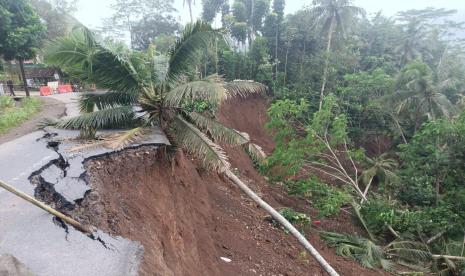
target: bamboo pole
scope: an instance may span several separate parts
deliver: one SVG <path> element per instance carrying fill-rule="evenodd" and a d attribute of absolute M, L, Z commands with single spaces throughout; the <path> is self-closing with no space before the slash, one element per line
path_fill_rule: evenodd
<path fill-rule="evenodd" d="M 296 228 L 285 218 L 277 211 L 262 199 L 244 183 L 232 172 L 230 170 L 226 170 L 224 174 L 255 202 L 262 208 L 266 211 L 277 221 L 293 235 L 317 261 L 330 276 L 340 276 L 334 269 L 324 258 Z"/>
<path fill-rule="evenodd" d="M 15 188 L 0 180 L 0 187 L 27 201 L 49 213 L 59 218 L 68 224 L 85 233 L 91 234 L 93 232 L 92 227 L 82 225 L 77 221 L 72 218 L 67 216 L 60 212 L 43 203 L 23 192 Z"/>

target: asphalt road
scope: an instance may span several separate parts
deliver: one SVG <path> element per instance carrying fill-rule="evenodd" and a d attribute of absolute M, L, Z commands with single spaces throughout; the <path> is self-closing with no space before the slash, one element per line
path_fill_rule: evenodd
<path fill-rule="evenodd" d="M 126 276 L 137 275 L 139 264 L 143 254 L 143 250 L 139 243 L 119 237 L 113 237 L 100 231 L 97 235 L 101 241 L 92 239 L 71 227 L 67 231 L 53 220 L 53 216 L 4 190 L 0 190 L 0 254 L 11 254 L 38 276 Z M 86 158 L 108 152 L 108 150 L 100 149 L 70 155 L 62 154 L 70 164 L 68 178 L 60 178 L 58 173 L 54 179 L 53 172 L 46 169 L 51 162 L 59 157 L 59 153 L 52 148 L 47 147 L 48 139 L 43 138 L 45 131 L 38 131 L 0 145 L 0 179 L 30 195 L 34 194 L 34 187 L 29 180 L 30 175 L 38 171 L 45 174 L 44 177 L 57 180 L 54 183 L 57 191 L 61 192 L 70 201 L 80 198 L 89 187 L 77 180 L 83 169 L 82 161 Z M 76 94 L 53 95 L 53 97 L 66 103 L 68 116 L 73 116 L 77 114 Z M 168 142 L 161 131 L 157 131 L 150 139 L 142 144 L 162 144 Z M 75 132 L 60 132 L 59 136 L 53 139 L 76 135 Z M 62 144 L 62 148 L 73 146 L 69 144 Z"/>

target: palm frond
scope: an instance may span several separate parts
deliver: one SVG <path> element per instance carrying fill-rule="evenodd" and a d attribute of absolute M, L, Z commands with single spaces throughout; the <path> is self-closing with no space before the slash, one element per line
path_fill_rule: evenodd
<path fill-rule="evenodd" d="M 95 83 L 100 87 L 119 92 L 136 92 L 139 90 L 144 78 L 138 75 L 144 73 L 142 59 L 139 57 L 142 53 L 130 52 L 123 44 L 104 44 L 96 39 L 88 29 L 82 27 L 74 30 L 68 35 L 54 40 L 46 45 L 45 60 L 47 64 L 58 66 L 72 76 L 89 83 Z"/>
<path fill-rule="evenodd" d="M 108 137 L 105 146 L 114 150 L 118 150 L 128 146 L 129 145 L 137 143 L 144 139 L 150 131 L 148 128 L 138 127 L 126 131 L 119 134 L 113 135 L 110 137 Z"/>
<path fill-rule="evenodd" d="M 188 114 L 193 123 L 200 128 L 208 132 L 215 141 L 232 145 L 243 145 L 250 142 L 249 135 L 227 127 L 213 119 L 206 117 L 195 112 L 192 112 Z"/>
<path fill-rule="evenodd" d="M 176 76 L 183 75 L 189 73 L 189 67 L 196 63 L 198 60 L 200 52 L 208 48 L 213 40 L 222 36 L 220 32 L 212 28 L 207 22 L 198 21 L 191 24 L 187 24 L 181 36 L 170 50 L 169 53 L 170 58 L 169 60 L 168 77 L 172 78 Z"/>
<path fill-rule="evenodd" d="M 387 246 L 387 252 L 405 261 L 416 263 L 421 262 L 428 262 L 432 260 L 432 256 L 427 246 L 423 244 L 418 242 L 408 241 L 394 241 Z"/>
<path fill-rule="evenodd" d="M 220 146 L 216 144 L 197 128 L 179 115 L 174 118 L 171 124 L 171 130 L 173 133 L 176 144 L 184 149 L 188 152 L 194 154 L 199 157 L 203 164 L 206 168 L 220 172 L 228 170 L 230 166 L 226 155 Z"/>
<path fill-rule="evenodd" d="M 337 233 L 327 232 L 320 232 L 321 237 L 331 246 L 336 248 L 336 254 L 356 260 L 363 266 L 369 268 L 383 268 L 387 269 L 394 268 L 392 264 L 386 257 L 382 248 L 369 240 L 361 237 L 356 237 Z"/>
<path fill-rule="evenodd" d="M 259 145 L 253 143 L 249 143 L 247 147 L 247 151 L 249 154 L 255 161 L 262 162 L 267 156 L 265 152 L 263 150 Z"/>
<path fill-rule="evenodd" d="M 226 90 L 224 87 L 224 80 L 220 77 L 216 75 L 212 75 L 205 78 L 201 80 L 192 81 L 184 83 L 178 83 L 177 85 L 173 85 L 173 87 L 167 94 L 165 98 L 166 105 L 173 107 L 181 107 L 183 103 L 187 101 L 204 100 L 209 102 L 215 105 L 219 105 L 227 96 Z"/>
<path fill-rule="evenodd" d="M 102 94 L 82 94 L 79 100 L 80 108 L 81 112 L 88 112 L 90 109 L 92 112 L 95 106 L 98 110 L 100 110 L 117 107 L 118 106 L 129 106 L 137 103 L 137 96 L 133 94 L 122 92 L 109 92 Z"/>
<path fill-rule="evenodd" d="M 98 129 L 103 129 L 124 127 L 130 125 L 137 123 L 135 111 L 129 106 L 122 106 L 113 108 L 105 109 L 89 113 L 81 114 L 80 116 L 65 120 L 62 121 L 57 124 L 57 128 L 72 129 L 76 129 L 78 130 L 87 128 Z"/>
<path fill-rule="evenodd" d="M 266 157 L 265 153 L 261 147 L 251 142 L 250 137 L 247 133 L 238 131 L 234 129 L 227 127 L 213 119 L 204 116 L 194 112 L 188 114 L 193 123 L 198 126 L 198 127 L 207 131 L 215 141 L 217 141 L 231 145 L 242 145 L 249 154 L 253 159 L 259 162 L 263 161 Z"/>
<path fill-rule="evenodd" d="M 250 94 L 255 94 L 266 93 L 268 89 L 266 86 L 260 83 L 248 80 L 236 80 L 232 81 L 225 84 L 225 88 L 230 96 L 233 97 L 237 96 L 244 97 Z"/>

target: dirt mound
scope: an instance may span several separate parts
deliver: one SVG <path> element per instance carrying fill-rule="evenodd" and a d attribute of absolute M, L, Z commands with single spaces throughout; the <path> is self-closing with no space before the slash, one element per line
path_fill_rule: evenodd
<path fill-rule="evenodd" d="M 198 168 L 193 160 L 179 152 L 171 159 L 165 148 L 142 147 L 87 162 L 89 181 L 94 190 L 82 201 L 79 217 L 83 220 L 111 233 L 142 242 L 145 249 L 144 260 L 140 271 L 142 275 L 326 275 L 314 259 L 304 253 L 304 249 L 289 235 L 266 220 L 266 214 L 227 180 Z M 219 119 L 227 125 L 249 133 L 254 141 L 268 152 L 272 151 L 274 145 L 263 127 L 267 119 L 266 114 L 267 102 L 260 97 L 246 100 L 235 99 L 224 105 L 218 115 Z M 302 205 L 298 199 L 289 198 L 277 187 L 270 186 L 256 171 L 247 155 L 241 149 L 227 149 L 232 164 L 239 176 L 272 205 L 278 207 Z M 353 262 L 337 256 L 320 241 L 316 231 L 312 230 L 306 235 L 315 246 L 342 275 L 380 275 L 380 273 L 363 269 Z"/>

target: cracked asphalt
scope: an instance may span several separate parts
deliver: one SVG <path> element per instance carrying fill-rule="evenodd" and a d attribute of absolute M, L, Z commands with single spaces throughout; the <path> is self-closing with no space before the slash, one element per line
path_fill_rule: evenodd
<path fill-rule="evenodd" d="M 129 276 L 138 274 L 138 267 L 143 255 L 143 249 L 138 242 L 128 240 L 121 237 L 113 237 L 100 231 L 96 232 L 100 241 L 92 239 L 71 227 L 67 231 L 59 224 L 54 222 L 53 216 L 4 190 L 0 189 L 0 254 L 10 254 L 14 256 L 36 275 L 41 276 Z M 47 166 L 54 160 L 58 159 L 60 154 L 52 148 L 47 147 L 48 139 L 42 139 L 45 131 L 38 131 L 0 145 L 0 179 L 30 195 L 34 195 L 34 188 L 29 179 L 32 174 Z M 47 177 L 53 180 L 56 190 L 72 201 L 84 196 L 84 192 L 90 187 L 84 187 L 82 182 L 65 179 L 58 177 L 59 170 L 55 179 L 52 171 L 47 171 Z M 69 175 L 76 178 L 83 169 L 82 161 L 93 156 L 109 152 L 103 148 L 70 155 L 62 154 L 71 165 L 68 170 L 77 172 Z M 71 93 L 52 97 L 65 103 L 67 108 L 67 116 L 74 116 L 78 114 L 76 95 Z M 165 144 L 169 143 L 162 132 L 158 131 L 147 141 L 141 144 Z M 72 136 L 77 133 L 59 131 L 58 137 Z M 78 188 L 69 187 L 77 182 Z M 63 147 L 69 147 L 71 142 L 67 142 Z"/>

